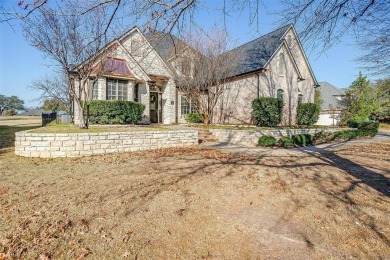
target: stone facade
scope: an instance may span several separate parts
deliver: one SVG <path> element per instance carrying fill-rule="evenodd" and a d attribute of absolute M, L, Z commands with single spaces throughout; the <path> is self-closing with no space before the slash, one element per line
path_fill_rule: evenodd
<path fill-rule="evenodd" d="M 114 58 L 123 60 L 127 64 L 132 76 L 130 77 L 114 75 L 96 74 L 91 74 L 91 78 L 97 77 L 96 87 L 97 89 L 97 100 L 107 100 L 107 79 L 116 79 L 125 81 L 127 90 L 127 100 L 142 103 L 145 107 L 143 117 L 143 121 L 148 121 L 151 119 L 150 102 L 150 96 L 151 92 L 159 92 L 159 108 L 162 112 L 159 122 L 151 122 L 167 124 L 175 123 L 175 93 L 176 89 L 171 72 L 167 66 L 157 53 L 147 41 L 143 34 L 136 27 L 119 39 L 113 42 L 112 47 L 103 54 L 104 57 Z M 74 121 L 78 122 L 81 115 L 81 110 L 75 102 Z M 88 89 L 89 95 L 92 99 L 92 89 Z M 96 65 L 102 62 L 99 58 Z M 75 81 L 76 89 L 79 84 Z M 137 84 L 138 88 L 134 88 Z"/>
<path fill-rule="evenodd" d="M 248 146 L 256 146 L 258 142 L 259 137 L 264 136 L 273 136 L 277 141 L 280 137 L 285 136 L 290 137 L 294 135 L 301 134 L 311 134 L 313 135 L 322 132 L 332 132 L 346 130 L 357 130 L 352 128 L 342 128 L 338 129 L 334 128 L 328 129 L 317 128 L 315 129 L 303 129 L 269 130 L 234 130 L 212 129 L 209 130 L 218 141 L 222 143 L 241 145 Z"/>
<path fill-rule="evenodd" d="M 16 133 L 15 144 L 15 154 L 26 157 L 40 157 L 44 158 L 65 157 L 76 157 L 119 152 L 130 152 L 172 147 L 180 147 L 198 144 L 198 130 L 170 130 L 168 131 L 142 131 L 120 132 L 88 133 L 70 133 L 66 134 L 54 133 L 32 133 L 25 131 Z"/>
<path fill-rule="evenodd" d="M 277 97 L 277 90 L 283 90 L 284 109 L 283 114 L 282 125 L 296 125 L 296 113 L 298 102 L 298 96 L 301 95 L 303 103 L 314 103 L 314 89 L 316 81 L 294 31 L 292 26 L 285 35 L 285 42 L 275 52 L 269 60 L 264 70 L 248 74 L 237 78 L 226 84 L 225 89 L 221 96 L 219 104 L 215 110 L 214 119 L 214 123 L 235 124 L 251 124 L 252 102 L 256 97 Z M 283 61 L 279 60 L 283 57 Z"/>
<path fill-rule="evenodd" d="M 252 101 L 257 97 L 276 97 L 278 89 L 283 91 L 284 109 L 282 125 L 296 125 L 296 110 L 299 96 L 303 102 L 314 102 L 314 88 L 317 83 L 293 26 L 286 26 L 284 32 L 278 40 L 278 45 L 274 46 L 266 56 L 267 60 L 262 66 L 232 77 L 225 85 L 225 90 L 220 98 L 219 103 L 214 110 L 213 123 L 251 124 Z M 119 77 L 111 75 L 97 75 L 97 99 L 102 100 L 107 99 L 107 78 L 127 80 L 127 100 L 140 102 L 145 105 L 144 121 L 150 120 L 154 123 L 172 124 L 185 122 L 184 116 L 181 112 L 181 94 L 176 89 L 175 76 L 181 73 L 177 60 L 184 55 L 191 55 L 189 48 L 179 54 L 172 52 L 168 56 L 163 54 L 169 47 L 158 48 L 158 44 L 164 44 L 160 41 L 153 44 L 151 39 L 145 37 L 138 28 L 135 28 L 113 42 L 102 56 L 123 60 L 129 68 L 131 77 Z M 153 93 L 158 93 L 158 101 L 159 116 L 155 119 L 151 97 Z M 75 105 L 75 122 L 78 122 L 79 114 Z M 244 57 L 253 57 L 247 52 Z M 250 62 L 256 63 L 258 61 L 254 60 Z"/>

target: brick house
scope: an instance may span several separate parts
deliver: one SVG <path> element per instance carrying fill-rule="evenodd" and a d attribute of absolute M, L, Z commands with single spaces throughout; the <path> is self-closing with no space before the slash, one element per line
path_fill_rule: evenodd
<path fill-rule="evenodd" d="M 171 35 L 159 32 L 144 34 L 136 27 L 110 43 L 109 50 L 93 69 L 91 74 L 94 78 L 90 87 L 90 95 L 92 99 L 103 100 L 127 100 L 139 102 L 145 105 L 144 119 L 153 123 L 169 124 L 174 123 L 183 123 L 185 114 L 196 111 L 193 105 L 177 88 L 175 78 L 183 69 L 178 62 L 178 55 L 187 55 L 191 50 L 184 42 Z M 240 56 L 234 64 L 234 74 L 226 85 L 226 89 L 223 93 L 213 115 L 213 123 L 251 123 L 251 104 L 254 98 L 264 96 L 270 96 L 280 98 L 285 102 L 283 124 L 288 125 L 296 124 L 296 109 L 298 102 L 314 102 L 314 89 L 318 84 L 293 26 L 287 25 L 234 49 L 230 53 L 239 52 Z M 75 122 L 79 116 L 78 109 L 75 108 Z"/>

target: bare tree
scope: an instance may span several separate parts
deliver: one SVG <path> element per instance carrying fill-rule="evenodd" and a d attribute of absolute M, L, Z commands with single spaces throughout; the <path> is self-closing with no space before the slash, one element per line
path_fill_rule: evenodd
<path fill-rule="evenodd" d="M 234 64 L 238 57 L 238 52 L 227 52 L 228 48 L 228 41 L 226 33 L 222 30 L 212 29 L 210 33 L 206 33 L 201 31 L 197 31 L 187 36 L 185 41 L 189 44 L 186 48 L 182 48 L 178 53 L 174 62 L 176 69 L 176 83 L 181 94 L 194 104 L 202 120 L 207 125 L 211 123 L 216 106 L 221 95 L 226 89 L 226 85 L 231 81 L 235 69 Z"/>
<path fill-rule="evenodd" d="M 294 23 L 297 27 L 302 40 L 308 45 L 314 48 L 320 46 L 324 50 L 336 43 L 344 36 L 348 34 L 354 34 L 357 42 L 362 48 L 364 53 L 360 60 L 363 68 L 370 69 L 371 73 L 386 74 L 390 71 L 390 5 L 388 0 L 283 0 L 287 7 L 283 11 L 283 18 L 282 23 Z"/>
<path fill-rule="evenodd" d="M 50 75 L 45 75 L 42 79 L 33 81 L 29 87 L 30 89 L 38 91 L 42 93 L 38 100 L 43 102 L 47 100 L 55 100 L 64 107 L 69 112 L 71 108 L 71 95 L 70 90 L 67 83 L 67 75 L 61 72 L 57 72 Z"/>
<path fill-rule="evenodd" d="M 73 10 L 77 12 L 80 0 L 66 0 L 61 3 L 67 8 L 58 7 L 55 9 L 45 6 L 41 7 L 22 21 L 26 39 L 53 61 L 55 65 L 59 66 L 60 70 L 65 76 L 66 82 L 70 93 L 74 102 L 76 112 L 82 112 L 77 123 L 81 128 L 86 128 L 87 124 L 83 112 L 90 99 L 89 79 L 96 63 L 102 60 L 101 53 L 104 53 L 107 35 L 104 32 L 107 24 L 111 22 L 104 7 L 95 9 L 82 15 L 67 15 Z M 46 86 L 40 85 L 41 88 Z"/>
<path fill-rule="evenodd" d="M 220 7 L 215 10 L 211 10 L 204 1 L 198 0 L 96 0 L 87 0 L 85 1 L 80 1 L 77 9 L 66 13 L 66 15 L 84 15 L 97 9 L 104 8 L 108 10 L 107 14 L 109 21 L 103 29 L 101 33 L 106 34 L 115 20 L 121 20 L 121 23 L 127 23 L 127 25 L 132 25 L 137 24 L 140 28 L 157 30 L 166 32 L 170 32 L 176 27 L 179 31 L 191 24 L 196 22 L 194 17 L 197 11 L 213 11 L 225 21 L 228 16 L 233 13 L 242 11 L 246 9 L 249 10 L 248 24 L 259 26 L 259 14 L 260 10 L 264 5 L 262 0 L 222 1 Z M 22 0 L 15 3 L 15 7 L 7 7 L 0 3 L 0 22 L 7 22 L 18 19 L 22 20 L 30 16 L 36 12 L 54 2 L 53 0 Z M 66 2 L 62 1 L 58 3 L 59 8 L 66 6 Z"/>

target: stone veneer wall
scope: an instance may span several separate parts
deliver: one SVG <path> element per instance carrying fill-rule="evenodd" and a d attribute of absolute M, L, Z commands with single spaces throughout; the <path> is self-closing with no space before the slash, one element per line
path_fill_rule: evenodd
<path fill-rule="evenodd" d="M 213 129 L 209 129 L 209 130 L 219 142 L 225 143 L 242 145 L 249 146 L 253 146 L 257 145 L 259 137 L 263 136 L 263 135 L 276 137 L 274 138 L 278 140 L 282 136 L 292 137 L 292 135 L 301 134 L 311 134 L 313 135 L 320 132 L 333 132 L 343 130 L 357 130 L 352 128 L 337 128 L 323 129 L 318 128 L 314 129 L 297 129 L 275 130 L 233 130 Z"/>
<path fill-rule="evenodd" d="M 144 131 L 122 132 L 86 133 L 31 133 L 28 131 L 24 131 L 16 133 L 15 144 L 15 154 L 26 157 L 42 157 L 46 158 L 61 157 L 76 157 L 119 152 L 129 152 L 163 148 L 184 146 L 198 144 L 198 130 L 175 130 L 173 131 Z"/>

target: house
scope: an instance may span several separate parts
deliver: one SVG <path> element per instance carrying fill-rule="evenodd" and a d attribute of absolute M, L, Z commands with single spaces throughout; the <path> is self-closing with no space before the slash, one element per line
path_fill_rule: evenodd
<path fill-rule="evenodd" d="M 90 95 L 92 99 L 103 100 L 129 100 L 139 102 L 145 105 L 144 119 L 154 123 L 168 124 L 185 122 L 185 115 L 196 111 L 196 107 L 178 88 L 177 75 L 182 74 L 184 69 L 191 70 L 191 66 L 184 68 L 180 62 L 181 56 L 190 55 L 195 50 L 174 36 L 160 32 L 152 32 L 144 34 L 136 27 L 112 42 L 106 48 L 100 59 L 93 68 L 91 74 Z M 256 97 L 269 96 L 283 99 L 285 104 L 282 124 L 287 125 L 296 124 L 296 109 L 299 102 L 314 102 L 314 88 L 318 85 L 293 25 L 287 25 L 221 55 L 231 55 L 239 52 L 237 60 L 232 65 L 232 72 L 213 114 L 213 123 L 251 124 L 251 103 Z M 74 117 L 76 122 L 79 115 L 79 110 L 76 106 Z"/>
<path fill-rule="evenodd" d="M 50 112 L 40 108 L 35 108 L 37 109 L 31 109 L 27 111 L 17 114 L 17 116 L 42 116 L 42 113 L 50 113 Z"/>
<path fill-rule="evenodd" d="M 343 90 L 336 87 L 327 82 L 320 82 L 320 91 L 323 102 L 321 105 L 321 110 L 320 114 L 319 119 L 315 125 L 339 125 L 343 107 L 341 102 L 345 96 L 345 92 Z"/>

